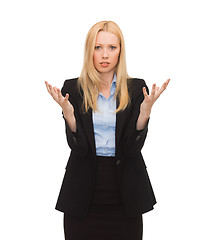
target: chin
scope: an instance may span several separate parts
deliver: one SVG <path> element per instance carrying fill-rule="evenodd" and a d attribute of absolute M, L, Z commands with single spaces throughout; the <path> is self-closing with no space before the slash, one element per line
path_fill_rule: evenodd
<path fill-rule="evenodd" d="M 105 69 L 101 68 L 103 69 L 99 68 L 96 70 L 100 73 L 108 73 L 114 70 L 114 68 L 109 68 Z"/>

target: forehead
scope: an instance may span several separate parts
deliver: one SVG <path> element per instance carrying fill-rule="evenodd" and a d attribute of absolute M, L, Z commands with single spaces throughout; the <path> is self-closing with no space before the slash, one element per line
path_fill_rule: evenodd
<path fill-rule="evenodd" d="M 110 32 L 104 31 L 99 31 L 96 37 L 96 43 L 105 44 L 119 44 L 119 40 L 117 36 L 114 34 Z"/>

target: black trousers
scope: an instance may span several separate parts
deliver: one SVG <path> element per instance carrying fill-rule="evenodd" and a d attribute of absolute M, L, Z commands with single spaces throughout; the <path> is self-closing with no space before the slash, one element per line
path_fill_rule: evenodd
<path fill-rule="evenodd" d="M 80 219 L 64 213 L 64 228 L 65 240 L 142 240 L 143 230 L 143 223 L 142 216 L 138 217 L 130 218 L 126 216 L 124 212 L 120 194 L 119 186 L 115 170 L 115 157 L 105 157 L 97 156 L 97 173 L 95 189 L 93 197 L 92 202 L 89 209 L 88 216 L 84 219 Z"/>

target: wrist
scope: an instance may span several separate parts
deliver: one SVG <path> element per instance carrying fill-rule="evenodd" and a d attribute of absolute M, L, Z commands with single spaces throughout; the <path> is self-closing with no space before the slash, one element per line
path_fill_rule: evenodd
<path fill-rule="evenodd" d="M 142 113 L 140 113 L 138 118 L 137 121 L 136 126 L 136 130 L 143 130 L 145 127 L 147 123 L 149 118 L 150 118 L 150 115 L 145 114 L 144 116 Z"/>
<path fill-rule="evenodd" d="M 71 122 L 75 122 L 76 120 L 74 116 L 75 115 L 65 115 L 64 113 L 64 117 L 67 121 Z"/>
<path fill-rule="evenodd" d="M 72 132 L 76 132 L 77 128 L 75 116 L 74 115 L 72 116 L 65 116 L 64 114 L 64 117 L 66 121 L 67 122 L 69 127 Z"/>
<path fill-rule="evenodd" d="M 151 108 L 148 108 L 142 107 L 142 104 L 140 108 L 140 113 L 138 119 L 137 118 L 136 129 L 139 130 L 143 130 L 145 127 L 147 122 L 150 117 L 151 112 Z"/>
<path fill-rule="evenodd" d="M 72 114 L 68 112 L 63 111 L 63 114 L 65 119 L 70 121 L 74 121 L 75 119 L 74 114 Z"/>
<path fill-rule="evenodd" d="M 141 104 L 140 110 L 140 114 L 143 119 L 148 119 L 150 116 L 151 112 L 151 108 L 146 108 L 148 109 L 143 108 Z"/>
<path fill-rule="evenodd" d="M 150 118 L 151 111 L 141 111 L 139 117 L 143 119 L 144 120 L 146 120 Z"/>
<path fill-rule="evenodd" d="M 74 118 L 74 111 L 71 109 L 62 107 L 62 111 L 65 118 L 67 119 L 67 118 L 71 119 Z"/>

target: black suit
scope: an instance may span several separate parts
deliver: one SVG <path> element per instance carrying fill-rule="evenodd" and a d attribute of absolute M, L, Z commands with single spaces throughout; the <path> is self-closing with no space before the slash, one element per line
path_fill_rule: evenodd
<path fill-rule="evenodd" d="M 145 141 L 148 129 L 148 125 L 141 131 L 136 131 L 136 123 L 140 110 L 140 105 L 144 98 L 142 90 L 144 86 L 148 89 L 143 79 L 128 79 L 128 87 L 131 100 L 131 104 L 123 111 L 116 114 L 116 133 L 115 137 L 116 153 L 116 172 L 120 186 L 121 196 L 124 209 L 128 217 L 132 217 L 139 216 L 143 213 L 152 210 L 156 201 L 150 181 L 147 172 L 145 163 L 142 156 L 141 151 Z M 97 165 L 95 143 L 92 118 L 92 109 L 89 109 L 88 113 L 84 113 L 82 109 L 82 97 L 77 87 L 77 79 L 66 80 L 62 89 L 62 95 L 69 93 L 69 99 L 74 108 L 74 112 L 77 124 L 77 129 L 76 133 L 72 133 L 66 122 L 66 131 L 67 139 L 71 152 L 66 168 L 65 174 L 58 199 L 56 206 L 57 210 L 67 213 L 73 216 L 86 217 L 88 210 L 93 195 Z M 119 104 L 118 97 L 117 99 L 117 107 Z"/>

